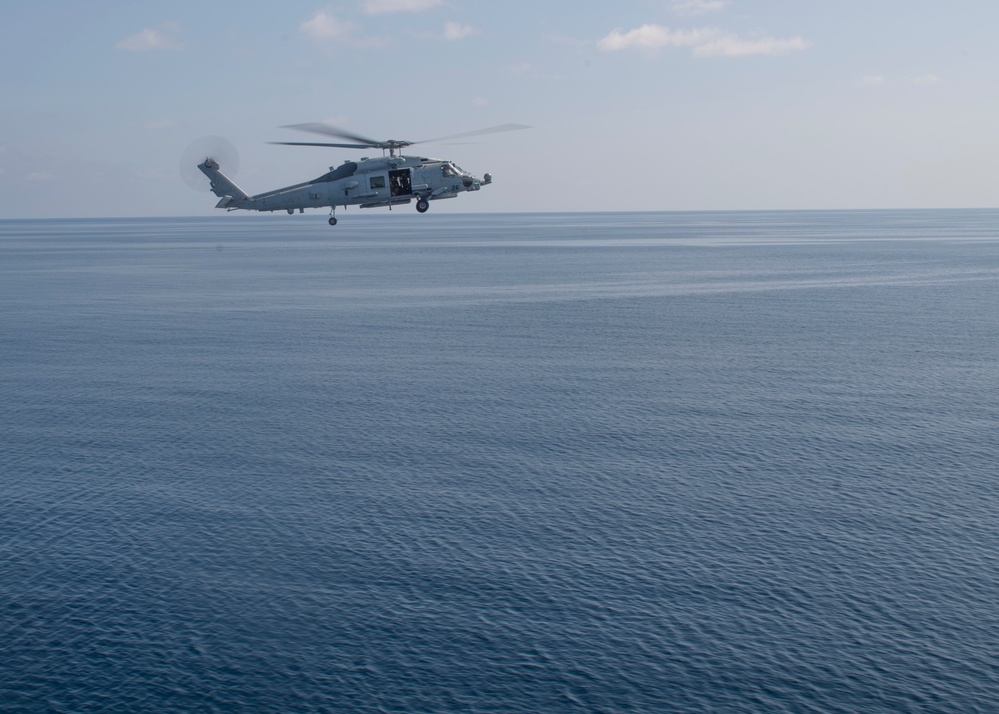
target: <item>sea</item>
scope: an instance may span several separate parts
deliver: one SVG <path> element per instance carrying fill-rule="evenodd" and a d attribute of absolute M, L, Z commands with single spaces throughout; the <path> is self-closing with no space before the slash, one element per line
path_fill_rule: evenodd
<path fill-rule="evenodd" d="M 999 210 L 876 211 L 517 214 L 345 213 L 333 229 L 322 215 L 0 221 L 0 711 L 23 712 L 999 712 Z"/>

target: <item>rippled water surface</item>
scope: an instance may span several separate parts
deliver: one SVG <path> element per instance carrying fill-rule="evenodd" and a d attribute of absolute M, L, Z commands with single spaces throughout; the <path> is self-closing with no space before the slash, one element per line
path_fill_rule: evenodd
<path fill-rule="evenodd" d="M 218 216 L 207 219 L 0 222 L 0 708 L 30 711 L 328 711 L 385 712 L 672 711 L 998 711 L 999 697 L 999 211 L 428 216 L 347 214 L 333 230 L 319 217 Z"/>

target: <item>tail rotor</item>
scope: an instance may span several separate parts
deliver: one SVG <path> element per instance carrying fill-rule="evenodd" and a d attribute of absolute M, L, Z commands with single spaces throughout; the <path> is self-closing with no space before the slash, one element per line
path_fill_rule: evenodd
<path fill-rule="evenodd" d="M 239 155 L 233 144 L 223 137 L 219 136 L 204 136 L 190 143 L 182 154 L 179 167 L 181 176 L 185 183 L 193 189 L 203 192 L 211 191 L 210 180 L 198 168 L 199 164 L 209 161 L 224 169 L 228 177 L 234 177 L 238 171 L 239 165 Z"/>

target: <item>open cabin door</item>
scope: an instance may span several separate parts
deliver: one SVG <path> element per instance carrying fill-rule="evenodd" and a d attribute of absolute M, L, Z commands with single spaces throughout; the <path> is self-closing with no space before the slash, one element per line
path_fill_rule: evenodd
<path fill-rule="evenodd" d="M 389 170 L 389 181 L 391 192 L 391 197 L 412 195 L 411 171 L 409 168 Z"/>

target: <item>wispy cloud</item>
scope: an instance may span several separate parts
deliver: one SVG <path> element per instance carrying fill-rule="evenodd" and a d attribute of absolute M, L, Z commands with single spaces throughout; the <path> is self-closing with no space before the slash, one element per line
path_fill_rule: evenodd
<path fill-rule="evenodd" d="M 370 14 L 384 14 L 404 12 L 422 12 L 442 5 L 444 0 L 363 0 L 362 6 L 365 13 Z"/>
<path fill-rule="evenodd" d="M 871 87 L 880 86 L 885 83 L 885 77 L 881 75 L 867 75 L 862 77 L 857 83 L 859 87 Z"/>
<path fill-rule="evenodd" d="M 810 42 L 799 36 L 786 39 L 765 38 L 753 39 L 745 39 L 728 33 L 724 33 L 717 38 L 694 47 L 693 52 L 695 56 L 704 57 L 713 57 L 778 56 L 804 50 L 811 46 Z"/>
<path fill-rule="evenodd" d="M 353 23 L 342 21 L 325 11 L 320 10 L 311 18 L 301 23 L 298 29 L 305 35 L 318 40 L 324 40 L 346 38 L 355 27 Z"/>
<path fill-rule="evenodd" d="M 914 84 L 923 85 L 930 85 L 939 83 L 941 79 L 937 74 L 927 74 L 920 76 L 911 78 L 909 81 Z"/>
<path fill-rule="evenodd" d="M 474 97 L 471 101 L 471 105 L 478 107 L 483 107 L 488 106 L 489 103 L 488 100 L 483 97 Z"/>
<path fill-rule="evenodd" d="M 45 171 L 36 171 L 30 173 L 25 176 L 25 180 L 31 182 L 42 182 L 50 180 L 52 177 L 52 173 Z"/>
<path fill-rule="evenodd" d="M 782 55 L 805 49 L 812 44 L 799 36 L 787 39 L 763 38 L 747 39 L 726 31 L 712 27 L 673 30 L 657 24 L 646 24 L 626 32 L 616 29 L 597 42 L 599 50 L 607 52 L 636 49 L 652 54 L 665 47 L 689 48 L 696 57 L 733 57 Z"/>
<path fill-rule="evenodd" d="M 459 40 L 478 33 L 479 31 L 474 27 L 456 22 L 446 22 L 444 26 L 444 38 L 452 41 Z"/>
<path fill-rule="evenodd" d="M 726 4 L 726 0 L 675 0 L 670 7 L 675 14 L 683 16 L 693 16 L 706 14 L 723 10 Z"/>
<path fill-rule="evenodd" d="M 625 32 L 617 28 L 598 42 L 598 48 L 606 52 L 633 49 L 643 49 L 649 51 L 657 50 L 663 47 L 692 47 L 709 41 L 717 35 L 717 31 L 711 28 L 684 30 L 673 30 L 656 24 L 645 24 L 635 29 Z"/>
<path fill-rule="evenodd" d="M 367 48 L 373 48 L 384 47 L 391 44 L 391 40 L 385 37 L 371 36 L 365 37 L 356 35 L 357 25 L 350 21 L 342 20 L 326 11 L 320 10 L 312 17 L 299 25 L 300 32 L 313 40 L 323 43 L 330 43 L 337 41 L 354 47 Z"/>
<path fill-rule="evenodd" d="M 180 50 L 184 47 L 180 42 L 163 31 L 154 29 L 145 29 L 139 32 L 124 38 L 115 44 L 115 48 L 130 51 L 176 50 Z"/>

